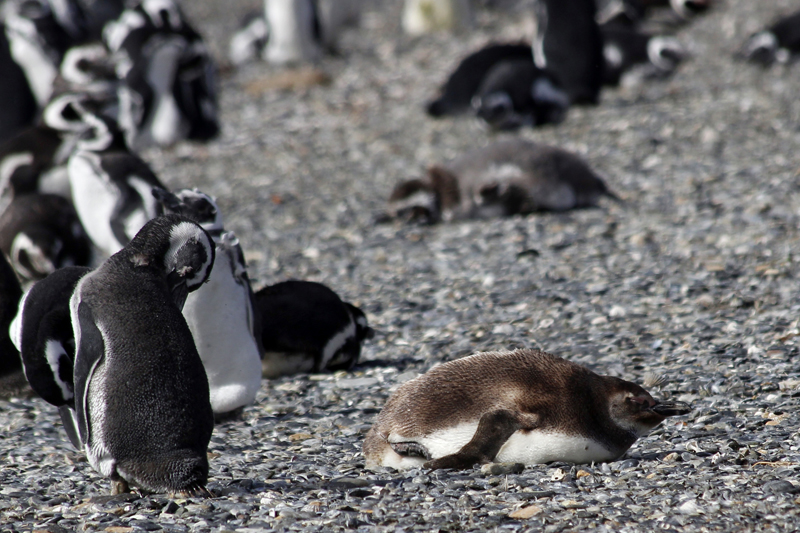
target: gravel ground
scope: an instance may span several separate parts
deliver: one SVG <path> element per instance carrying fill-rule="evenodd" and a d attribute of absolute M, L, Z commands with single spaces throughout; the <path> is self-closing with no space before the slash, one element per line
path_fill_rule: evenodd
<path fill-rule="evenodd" d="M 582 154 L 626 202 L 583 211 L 428 227 L 373 224 L 395 182 L 421 173 L 425 166 L 487 143 L 494 137 L 474 119 L 432 121 L 421 110 L 459 58 L 493 38 L 523 38 L 530 29 L 529 2 L 494 2 L 502 7 L 478 12 L 479 29 L 468 35 L 408 39 L 398 31 L 400 0 L 367 2 L 360 27 L 343 35 L 339 54 L 318 65 L 332 82 L 291 91 L 268 88 L 282 71 L 259 63 L 221 79 L 223 135 L 208 145 L 183 144 L 168 150 L 150 150 L 143 154 L 170 186 L 197 186 L 216 197 L 245 248 L 256 287 L 292 277 L 322 281 L 365 310 L 378 333 L 353 372 L 265 381 L 257 401 L 236 420 L 217 425 L 210 446 L 212 499 L 169 500 L 163 495 L 108 498 L 109 486 L 69 444 L 54 408 L 35 398 L 0 402 L 0 523 L 3 531 L 281 531 L 358 529 L 365 531 L 561 531 L 796 530 L 800 521 L 800 425 L 799 295 L 800 209 L 800 66 L 761 68 L 734 62 L 731 54 L 744 37 L 798 2 L 727 0 L 677 33 L 694 55 L 670 81 L 606 91 L 598 108 L 572 109 L 563 125 L 520 132 L 527 138 L 566 147 Z M 642 382 L 646 373 L 666 374 L 669 382 L 654 394 L 693 403 L 692 414 L 667 421 L 614 463 L 589 466 L 550 464 L 515 471 L 368 472 L 363 469 L 362 438 L 393 388 L 434 365 L 478 350 L 539 347 L 604 373 Z M 220 56 L 240 16 L 258 0 L 186 2 L 187 11 Z"/>

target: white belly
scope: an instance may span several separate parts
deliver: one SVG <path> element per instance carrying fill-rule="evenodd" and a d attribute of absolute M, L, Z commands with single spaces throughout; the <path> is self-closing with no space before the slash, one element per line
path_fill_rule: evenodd
<path fill-rule="evenodd" d="M 197 348 L 204 365 L 209 383 L 211 404 L 214 413 L 223 413 L 253 402 L 261 384 L 261 362 L 257 346 L 250 329 L 249 296 L 245 287 L 236 283 L 233 277 L 228 256 L 225 252 L 218 250 L 209 281 L 196 291 L 189 294 L 183 310 L 183 314 L 192 333 Z"/>

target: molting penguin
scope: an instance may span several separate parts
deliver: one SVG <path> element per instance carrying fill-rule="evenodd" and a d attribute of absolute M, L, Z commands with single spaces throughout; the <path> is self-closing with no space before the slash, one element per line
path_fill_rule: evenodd
<path fill-rule="evenodd" d="M 430 167 L 426 179 L 408 180 L 398 185 L 389 197 L 390 216 L 432 223 L 440 221 L 522 214 L 543 210 L 557 211 L 594 206 L 602 195 L 618 199 L 606 186 L 602 179 L 580 158 L 574 154 L 559 148 L 533 143 L 519 138 L 497 142 L 464 155 L 447 165 Z"/>
<path fill-rule="evenodd" d="M 536 65 L 552 74 L 563 89 L 569 95 L 571 103 L 584 104 L 598 104 L 602 85 L 604 60 L 602 35 L 595 19 L 596 13 L 595 0 L 537 0 L 535 5 L 536 15 L 536 33 L 533 45 L 533 54 Z"/>
<path fill-rule="evenodd" d="M 10 263 L 23 282 L 31 282 L 44 278 L 63 266 L 88 266 L 91 259 L 91 243 L 70 202 L 61 196 L 46 194 L 28 194 L 15 197 L 0 216 L 0 250 L 10 259 Z"/>
<path fill-rule="evenodd" d="M 74 393 L 74 374 L 75 344 L 69 305 L 70 299 L 80 279 L 92 270 L 86 267 L 65 267 L 34 284 L 20 302 L 18 312 L 10 328 L 13 340 L 22 358 L 26 378 L 33 390 L 47 402 L 58 407 L 68 436 L 76 449 L 82 450 L 81 438 L 76 431 Z"/>
<path fill-rule="evenodd" d="M 438 31 L 449 31 L 454 32 L 469 29 L 473 23 L 473 17 L 470 5 L 470 0 L 405 0 L 401 22 L 403 30 L 408 34 L 415 36 Z"/>
<path fill-rule="evenodd" d="M 774 62 L 783 63 L 788 63 L 793 54 L 800 53 L 800 10 L 776 21 L 772 25 L 750 37 L 739 52 L 739 56 L 752 61 L 768 65 Z"/>
<path fill-rule="evenodd" d="M 630 79 L 664 78 L 672 74 L 686 55 L 685 50 L 676 39 L 672 37 L 648 34 L 622 25 L 613 24 L 600 26 L 604 40 L 603 50 L 605 59 L 604 78 L 604 84 L 614 86 L 619 85 L 623 77 Z"/>
<path fill-rule="evenodd" d="M 215 262 L 207 283 L 200 289 L 189 295 L 183 309 L 183 314 L 190 329 L 208 378 L 212 409 L 217 416 L 232 412 L 253 402 L 261 384 L 261 352 L 258 346 L 253 298 L 242 249 L 234 233 L 223 231 L 222 216 L 213 198 L 197 190 L 183 189 L 172 194 L 162 189 L 154 189 L 153 193 L 167 213 L 179 214 L 201 225 L 215 239 Z"/>
<path fill-rule="evenodd" d="M 686 403 L 656 400 L 640 386 L 618 378 L 598 375 L 581 366 L 538 350 L 518 350 L 513 352 L 485 352 L 445 363 L 400 386 L 390 398 L 366 437 L 364 451 L 367 467 L 387 466 L 402 470 L 422 466 L 426 468 L 470 468 L 475 464 L 495 461 L 535 464 L 557 461 L 580 463 L 611 461 L 621 457 L 634 442 L 668 417 L 688 413 L 690 409 Z"/>
<path fill-rule="evenodd" d="M 214 246 L 210 236 L 195 223 L 176 215 L 165 215 L 148 222 L 127 246 L 80 280 L 70 300 L 70 313 L 76 346 L 74 369 L 74 399 L 78 432 L 90 464 L 103 475 L 112 479 L 114 493 L 126 490 L 129 483 L 151 492 L 190 495 L 209 494 L 205 488 L 208 475 L 207 449 L 214 423 L 206 374 L 181 309 L 189 292 L 197 289 L 208 279 L 214 260 Z"/>
<path fill-rule="evenodd" d="M 15 316 L 22 293 L 21 287 L 13 270 L 6 260 L 4 255 L 0 253 L 0 398 L 6 398 L 22 394 L 31 391 L 24 374 L 19 352 L 10 335 L 10 327 Z"/>
<path fill-rule="evenodd" d="M 107 256 L 114 254 L 127 244 L 146 222 L 159 214 L 159 206 L 151 192 L 154 187 L 165 188 L 147 164 L 127 148 L 123 134 L 110 119 L 84 111 L 83 119 L 89 126 L 77 143 L 77 149 L 69 159 L 68 174 L 74 206 L 83 225 L 96 247 Z"/>
<path fill-rule="evenodd" d="M 260 289 L 255 296 L 256 304 L 262 325 L 262 343 L 264 351 L 263 374 L 264 378 L 274 378 L 295 373 L 349 370 L 358 362 L 362 342 L 375 334 L 368 324 L 365 314 L 358 308 L 342 301 L 334 291 L 322 284 L 304 281 L 286 281 Z"/>

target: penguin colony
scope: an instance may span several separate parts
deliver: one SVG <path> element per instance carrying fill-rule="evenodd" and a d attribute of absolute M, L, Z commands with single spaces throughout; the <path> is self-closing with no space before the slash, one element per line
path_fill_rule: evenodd
<path fill-rule="evenodd" d="M 215 199 L 191 187 L 170 192 L 136 151 L 146 146 L 170 146 L 184 139 L 208 141 L 218 134 L 214 65 L 201 37 L 173 0 L 94 3 L 91 10 L 75 0 L 6 0 L 0 38 L 0 61 L 7 75 L 0 82 L 0 177 L 8 206 L 0 219 L 2 352 L 0 383 L 5 395 L 21 393 L 21 369 L 34 392 L 59 409 L 67 435 L 95 470 L 111 480 L 113 494 L 130 489 L 187 496 L 208 495 L 208 446 L 216 416 L 229 415 L 254 402 L 262 379 L 299 372 L 348 371 L 358 363 L 362 343 L 374 335 L 365 313 L 322 284 L 289 280 L 253 292 L 238 237 L 225 229 Z M 656 399 L 635 383 L 602 375 L 542 351 L 479 353 L 440 365 L 397 389 L 363 443 L 366 466 L 465 468 L 484 462 L 613 461 L 664 418 L 690 413 L 689 404 Z M 667 77 L 687 54 L 676 40 L 642 31 L 640 25 L 657 0 L 540 0 L 535 3 L 536 30 L 529 43 L 492 43 L 466 56 L 425 110 L 433 117 L 472 113 L 498 130 L 566 121 L 570 105 L 600 105 L 602 86 L 618 84 L 634 67 L 643 67 L 642 79 Z M 603 196 L 619 199 L 581 157 L 559 148 L 514 139 L 491 144 L 453 161 L 430 166 L 426 178 L 401 182 L 392 194 L 386 219 L 434 222 L 594 207 Z M 266 0 L 263 13 L 250 16 L 230 42 L 231 60 L 238 65 L 258 56 L 275 64 L 319 60 L 323 50 L 334 50 L 338 32 L 359 13 L 354 2 Z M 411 35 L 441 29 L 462 30 L 474 23 L 469 2 L 407 1 L 402 24 Z M 798 49 L 798 15 L 793 15 L 750 37 L 739 56 L 764 63 L 787 61 Z M 708 8 L 709 0 L 675 0 L 669 3 L 682 20 Z"/>

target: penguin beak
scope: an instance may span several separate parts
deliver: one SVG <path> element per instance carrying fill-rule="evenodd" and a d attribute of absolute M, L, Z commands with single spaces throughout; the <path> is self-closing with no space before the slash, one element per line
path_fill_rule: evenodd
<path fill-rule="evenodd" d="M 649 409 L 656 413 L 665 417 L 688 414 L 692 409 L 688 403 L 676 401 L 664 401 L 662 402 L 658 402 Z"/>

